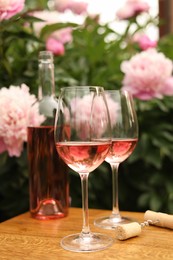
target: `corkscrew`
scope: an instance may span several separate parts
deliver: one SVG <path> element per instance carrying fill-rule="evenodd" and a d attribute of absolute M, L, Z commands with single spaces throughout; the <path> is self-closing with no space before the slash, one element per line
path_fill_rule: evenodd
<path fill-rule="evenodd" d="M 117 239 L 121 240 L 125 240 L 133 237 L 138 236 L 141 234 L 142 230 L 143 227 L 153 225 L 160 227 L 165 228 L 173 229 L 173 215 L 171 215 L 164 213 L 147 210 L 144 215 L 144 220 L 142 223 L 134 222 L 117 226 L 116 231 L 117 235 Z"/>
<path fill-rule="evenodd" d="M 141 227 L 149 226 L 150 225 L 154 225 L 159 223 L 159 220 L 152 221 L 151 219 L 145 221 L 141 223 L 140 222 Z"/>

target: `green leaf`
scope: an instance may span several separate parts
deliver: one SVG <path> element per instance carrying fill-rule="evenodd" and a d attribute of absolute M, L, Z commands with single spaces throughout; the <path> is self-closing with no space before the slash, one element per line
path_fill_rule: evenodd
<path fill-rule="evenodd" d="M 43 27 L 40 33 L 40 37 L 43 39 L 45 39 L 53 32 L 57 30 L 64 29 L 62 28 L 72 27 L 73 29 L 77 27 L 78 27 L 78 25 L 74 23 L 55 23 L 53 24 L 47 25 Z"/>

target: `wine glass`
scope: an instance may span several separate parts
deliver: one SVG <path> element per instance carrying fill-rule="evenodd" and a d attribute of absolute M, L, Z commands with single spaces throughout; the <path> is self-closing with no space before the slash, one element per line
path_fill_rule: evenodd
<path fill-rule="evenodd" d="M 138 139 L 138 123 L 133 100 L 131 94 L 126 91 L 120 90 L 106 90 L 105 93 L 107 100 L 108 107 L 110 116 L 112 131 L 112 144 L 108 154 L 105 160 L 107 162 L 110 164 L 112 172 L 112 191 L 113 195 L 112 202 L 112 213 L 108 216 L 99 218 L 94 221 L 95 225 L 101 228 L 108 229 L 112 229 L 116 228 L 116 226 L 120 224 L 124 224 L 132 221 L 130 218 L 121 216 L 119 211 L 118 192 L 118 172 L 119 164 L 128 158 L 132 153 L 137 143 Z"/>
<path fill-rule="evenodd" d="M 114 239 L 106 235 L 98 233 L 91 233 L 89 225 L 88 198 L 88 179 L 89 173 L 97 168 L 105 159 L 111 145 L 111 127 L 109 114 L 103 87 L 85 86 L 75 87 L 66 87 L 61 89 L 59 97 L 59 107 L 56 113 L 55 122 L 55 142 L 57 151 L 61 157 L 68 166 L 79 174 L 81 179 L 82 195 L 83 221 L 83 225 L 81 233 L 68 235 L 61 240 L 61 245 L 64 249 L 77 252 L 83 252 L 96 251 L 104 249 L 111 245 Z"/>

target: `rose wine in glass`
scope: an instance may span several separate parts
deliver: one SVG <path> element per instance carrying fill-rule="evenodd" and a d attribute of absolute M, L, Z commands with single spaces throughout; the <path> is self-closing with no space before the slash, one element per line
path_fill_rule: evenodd
<path fill-rule="evenodd" d="M 78 87 L 67 87 L 61 89 L 59 99 L 59 107 L 56 113 L 55 122 L 55 143 L 57 151 L 60 156 L 69 167 L 78 173 L 81 179 L 82 197 L 83 224 L 82 231 L 76 234 L 71 234 L 65 237 L 61 241 L 61 245 L 64 249 L 77 252 L 88 252 L 102 250 L 113 244 L 113 239 L 105 234 L 95 233 L 91 233 L 89 225 L 88 196 L 88 179 L 89 173 L 96 169 L 105 159 L 109 151 L 111 143 L 111 127 L 109 114 L 103 87 L 81 86 Z"/>
<path fill-rule="evenodd" d="M 126 91 L 118 90 L 109 90 L 105 92 L 109 111 L 112 130 L 112 144 L 108 154 L 104 160 L 109 163 L 111 167 L 112 171 L 112 194 L 113 192 L 112 201 L 112 213 L 108 216 L 102 217 L 95 220 L 94 223 L 97 226 L 106 229 L 114 229 L 117 225 L 127 223 L 133 221 L 127 217 L 122 217 L 119 210 L 118 193 L 118 172 L 119 164 L 125 160 L 131 155 L 134 150 L 138 140 L 138 123 L 133 100 L 131 94 Z"/>

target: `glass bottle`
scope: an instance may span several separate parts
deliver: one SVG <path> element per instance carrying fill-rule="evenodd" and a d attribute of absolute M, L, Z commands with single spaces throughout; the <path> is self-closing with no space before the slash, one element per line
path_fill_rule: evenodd
<path fill-rule="evenodd" d="M 38 90 L 39 107 L 40 113 L 44 115 L 45 120 L 41 126 L 37 127 L 28 127 L 28 152 L 29 172 L 30 206 L 30 213 L 33 218 L 42 219 L 53 219 L 65 217 L 68 213 L 69 201 L 69 189 L 67 167 L 65 163 L 61 159 L 56 151 L 54 137 L 54 117 L 57 106 L 57 102 L 55 99 L 54 70 L 53 56 L 51 52 L 45 51 L 39 52 L 39 82 L 40 84 Z"/>

